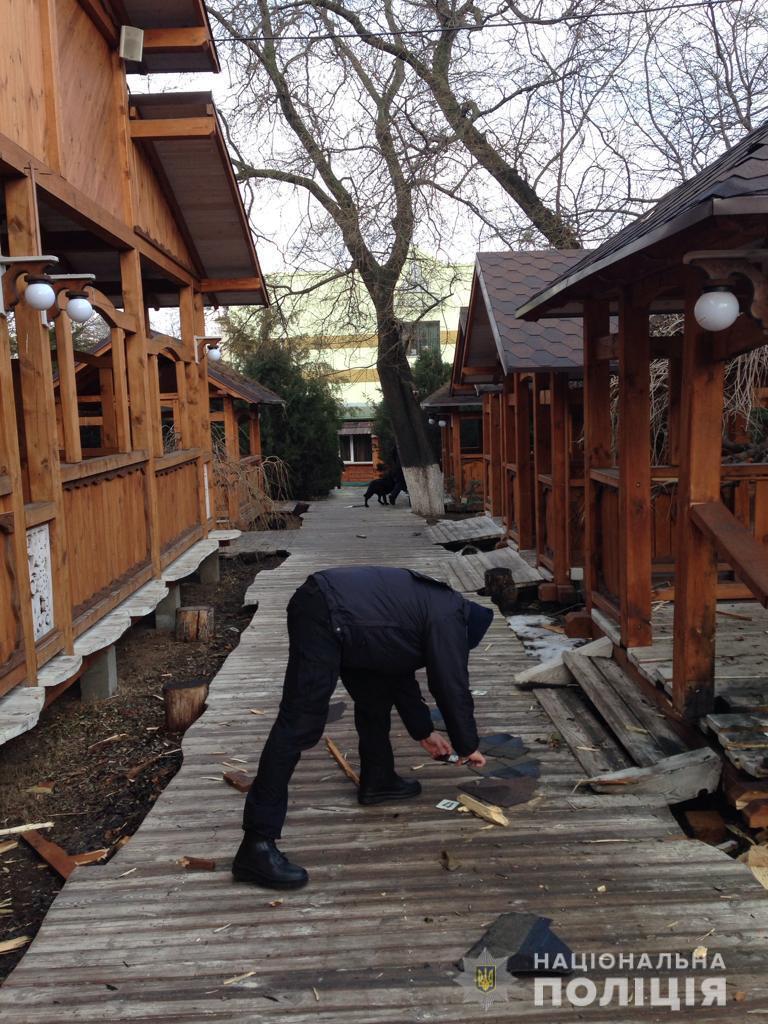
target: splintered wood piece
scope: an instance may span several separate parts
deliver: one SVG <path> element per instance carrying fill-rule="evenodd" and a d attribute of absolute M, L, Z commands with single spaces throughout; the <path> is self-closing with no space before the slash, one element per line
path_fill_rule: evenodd
<path fill-rule="evenodd" d="M 510 822 L 500 807 L 484 803 L 464 793 L 459 793 L 459 800 L 460 804 L 476 815 L 496 825 L 508 827 Z"/>
<path fill-rule="evenodd" d="M 172 733 L 181 734 L 185 732 L 203 712 L 208 693 L 208 682 L 196 680 L 172 682 L 165 684 L 163 688 L 163 697 L 165 705 L 166 730 Z"/>
<path fill-rule="evenodd" d="M 18 848 L 18 842 L 14 840 L 10 840 L 0 844 L 0 855 L 4 854 Z"/>
<path fill-rule="evenodd" d="M 10 953 L 22 948 L 27 945 L 32 941 L 31 937 L 25 936 L 0 942 L 0 955 Z"/>
<path fill-rule="evenodd" d="M 71 858 L 76 866 L 82 866 L 103 861 L 110 853 L 110 848 L 103 848 L 75 855 Z"/>
<path fill-rule="evenodd" d="M 756 799 L 749 802 L 743 809 L 744 814 L 750 827 L 755 828 L 763 828 L 768 827 L 768 800 L 764 799 Z"/>
<path fill-rule="evenodd" d="M 22 838 L 29 845 L 65 880 L 71 875 L 76 866 L 74 859 L 55 843 L 46 839 L 38 831 L 33 830 L 22 833 Z"/>
<path fill-rule="evenodd" d="M 179 863 L 187 870 L 216 871 L 216 860 L 208 858 L 189 857 L 185 856 L 180 859 Z"/>
<path fill-rule="evenodd" d="M 223 779 L 232 787 L 243 793 L 248 793 L 254 778 L 243 771 L 238 771 L 228 771 L 223 773 Z"/>
<path fill-rule="evenodd" d="M 41 823 L 29 824 L 0 829 L 0 836 L 15 835 L 21 835 L 30 831 L 38 831 L 44 829 L 49 829 L 54 827 L 53 821 Z"/>
<path fill-rule="evenodd" d="M 199 641 L 208 642 L 214 638 L 214 608 L 210 606 L 188 606 L 176 609 L 176 640 L 184 642 Z"/>
<path fill-rule="evenodd" d="M 330 737 L 326 736 L 325 740 L 328 751 L 350 780 L 358 786 L 360 785 L 360 777 L 353 769 L 336 744 Z"/>

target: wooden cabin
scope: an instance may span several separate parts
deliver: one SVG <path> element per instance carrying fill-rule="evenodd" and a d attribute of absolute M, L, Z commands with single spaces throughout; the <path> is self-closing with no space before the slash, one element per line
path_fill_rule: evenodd
<path fill-rule="evenodd" d="M 208 360 L 208 386 L 212 452 L 211 479 L 214 496 L 216 528 L 249 529 L 252 500 L 250 479 L 257 476 L 262 457 L 260 419 L 261 406 L 285 404 L 274 392 L 222 362 Z M 102 376 L 112 371 L 111 338 L 106 338 L 87 352 L 80 352 L 75 370 L 81 443 L 86 452 L 103 443 L 102 431 L 109 433 L 114 416 L 113 402 L 107 401 L 102 393 Z M 158 378 L 160 390 L 160 413 L 164 452 L 168 454 L 177 450 L 183 442 L 184 409 L 173 360 L 161 353 L 158 357 Z M 58 374 L 55 380 L 56 409 L 60 444 L 63 445 L 63 419 Z M 152 330 L 150 336 L 155 345 L 163 336 Z M 178 338 L 165 338 L 168 345 L 179 346 Z"/>
<path fill-rule="evenodd" d="M 208 369 L 205 306 L 235 304 L 264 305 L 268 301 L 248 222 L 210 93 L 128 95 L 126 71 L 217 71 L 218 63 L 203 2 L 193 0 L 100 2 L 96 0 L 0 0 L 0 269 L 3 299 L 0 319 L 0 579 L 0 741 L 31 726 L 45 701 L 84 672 L 99 693 L 112 644 L 134 618 L 173 598 L 178 579 L 196 570 L 217 548 L 212 488 Z M 98 402 L 89 404 L 102 423 L 84 446 L 76 376 L 78 324 L 85 299 L 102 318 L 110 335 L 110 358 L 93 364 L 98 372 Z M 167 450 L 163 433 L 161 366 L 179 398 L 175 449 Z M 181 327 L 179 340 L 149 336 L 148 308 L 178 308 Z M 127 64 L 118 53 L 122 24 L 145 29 L 141 59 Z M 60 415 L 57 423 L 53 369 L 59 377 Z"/>
<path fill-rule="evenodd" d="M 476 261 L 466 327 L 458 339 L 451 386 L 454 391 L 470 389 L 482 395 L 483 489 L 486 512 L 503 520 L 509 538 L 523 551 L 535 550 L 537 566 L 549 579 L 541 594 L 552 601 L 572 599 L 571 570 L 581 564 L 582 509 L 583 505 L 582 451 L 581 322 L 576 318 L 561 318 L 540 324 L 524 322 L 515 316 L 517 305 L 584 256 L 581 251 L 545 251 L 480 253 Z"/>
<path fill-rule="evenodd" d="M 765 345 L 768 327 L 768 248 L 768 125 L 757 129 L 690 181 L 669 193 L 641 217 L 519 307 L 518 316 L 544 323 L 551 317 L 583 316 L 586 480 L 585 595 L 596 629 L 614 639 L 617 660 L 672 714 L 695 722 L 716 710 L 740 713 L 711 716 L 707 723 L 756 775 L 768 774 L 764 748 L 766 617 L 758 606 L 768 604 L 768 464 L 722 464 L 724 369 L 731 358 Z M 671 554 L 674 605 L 656 605 L 653 579 L 655 494 L 661 484 L 671 500 L 674 547 Z M 668 375 L 669 465 L 652 467 L 650 449 L 650 364 L 661 359 Z M 658 312 L 682 315 L 683 331 L 664 337 L 653 336 L 648 319 Z M 754 602 L 718 615 L 718 598 L 751 598 Z M 611 376 L 618 380 L 617 416 L 611 419 Z M 739 735 L 726 735 L 729 718 Z M 728 636 L 739 627 L 741 645 Z"/>
<path fill-rule="evenodd" d="M 439 426 L 441 433 L 441 465 L 446 493 L 457 508 L 474 508 L 481 505 L 483 498 L 482 484 L 483 468 L 482 403 L 474 392 L 453 394 L 450 383 L 441 387 L 421 403 L 431 426 Z"/>

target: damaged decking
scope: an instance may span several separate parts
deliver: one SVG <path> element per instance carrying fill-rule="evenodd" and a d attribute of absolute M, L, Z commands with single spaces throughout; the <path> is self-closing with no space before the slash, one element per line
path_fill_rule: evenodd
<path fill-rule="evenodd" d="M 303 758 L 295 777 L 283 847 L 312 873 L 309 889 L 284 895 L 233 884 L 227 869 L 237 843 L 242 796 L 219 780 L 226 762 L 252 771 L 277 702 L 286 655 L 285 606 L 295 587 L 314 569 L 344 563 L 405 565 L 438 575 L 444 570 L 445 551 L 430 542 L 422 522 L 404 509 L 344 508 L 350 498 L 342 492 L 308 512 L 303 529 L 284 535 L 291 558 L 255 580 L 260 609 L 213 683 L 206 713 L 184 737 L 184 765 L 135 836 L 108 865 L 78 869 L 55 902 L 37 939 L 0 992 L 0 1016 L 5 1024 L 121 1021 L 195 1024 L 199 1021 L 379 1024 L 391 1022 L 602 1020 L 622 1024 L 669 1019 L 670 1010 L 644 1007 L 535 1008 L 532 980 L 519 980 L 489 1011 L 455 984 L 454 964 L 501 912 L 519 910 L 552 918 L 555 932 L 578 953 L 680 953 L 687 956 L 700 945 L 723 954 L 727 969 L 729 1007 L 696 1008 L 696 1022 L 744 1021 L 748 1010 L 767 1005 L 768 900 L 748 870 L 711 847 L 685 839 L 667 809 L 645 805 L 629 797 L 584 795 L 573 789 L 582 772 L 566 748 L 551 744 L 553 725 L 532 696 L 510 685 L 514 672 L 530 663 L 500 615 L 470 664 L 481 733 L 507 731 L 520 736 L 542 765 L 542 782 L 533 802 L 510 810 L 511 828 L 488 827 L 475 817 L 436 810 L 438 800 L 454 797 L 464 770 L 430 763 L 415 773 L 425 786 L 421 799 L 400 805 L 360 809 L 351 786 L 320 744 Z M 407 776 L 427 758 L 398 725 L 394 732 L 400 770 Z M 355 736 L 350 707 L 327 731 L 354 758 Z M 187 872 L 177 863 L 184 855 L 216 858 L 217 872 Z M 440 864 L 444 850 L 460 865 L 449 873 Z"/>

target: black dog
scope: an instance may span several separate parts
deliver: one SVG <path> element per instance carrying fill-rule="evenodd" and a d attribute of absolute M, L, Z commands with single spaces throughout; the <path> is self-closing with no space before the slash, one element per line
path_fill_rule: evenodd
<path fill-rule="evenodd" d="M 395 482 L 394 475 L 390 472 L 381 477 L 375 479 L 370 482 L 364 496 L 365 507 L 369 507 L 368 502 L 370 498 L 376 495 L 380 504 L 387 505 L 387 497 L 393 489 Z"/>

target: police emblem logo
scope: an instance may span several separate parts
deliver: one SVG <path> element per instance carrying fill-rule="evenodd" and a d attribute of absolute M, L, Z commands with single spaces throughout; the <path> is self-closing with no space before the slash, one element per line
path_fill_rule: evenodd
<path fill-rule="evenodd" d="M 475 971 L 475 982 L 476 986 L 482 993 L 486 994 L 496 989 L 496 966 L 476 966 Z"/>
<path fill-rule="evenodd" d="M 507 1000 L 509 990 L 516 980 L 507 970 L 507 957 L 495 958 L 485 948 L 481 955 L 475 958 L 464 957 L 461 962 L 462 969 L 453 980 L 464 989 L 465 1002 L 480 1001 L 487 1012 L 495 1000 Z"/>

